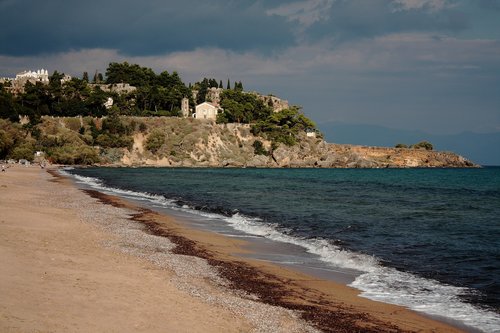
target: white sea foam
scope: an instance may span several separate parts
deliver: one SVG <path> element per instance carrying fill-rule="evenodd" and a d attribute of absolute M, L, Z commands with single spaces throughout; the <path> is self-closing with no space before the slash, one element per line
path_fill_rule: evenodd
<path fill-rule="evenodd" d="M 342 249 L 324 239 L 307 239 L 290 235 L 287 230 L 278 228 L 278 224 L 266 223 L 258 218 L 253 218 L 237 213 L 229 217 L 218 214 L 195 210 L 187 205 L 180 207 L 174 201 L 158 195 L 106 187 L 99 179 L 66 173 L 63 169 L 61 173 L 74 177 L 77 182 L 101 191 L 150 202 L 166 208 L 178 210 L 206 218 L 224 221 L 230 226 L 236 230 L 246 234 L 301 246 L 308 252 L 315 255 L 329 267 L 356 270 L 360 275 L 349 285 L 362 291 L 361 296 L 375 300 L 405 306 L 416 311 L 452 319 L 471 327 L 490 333 L 500 333 L 500 315 L 492 311 L 485 310 L 464 302 L 460 299 L 460 295 L 471 293 L 470 289 L 446 285 L 433 280 L 419 277 L 415 275 L 384 266 L 375 257 Z"/>
<path fill-rule="evenodd" d="M 471 293 L 470 289 L 446 285 L 433 280 L 419 277 L 415 275 L 399 271 L 395 269 L 382 266 L 375 257 L 344 250 L 323 239 L 304 239 L 289 235 L 282 231 L 278 231 L 275 225 L 263 223 L 259 218 L 251 218 L 236 214 L 231 217 L 224 219 L 234 228 L 243 232 L 268 238 L 277 241 L 295 244 L 304 247 L 307 252 L 318 255 L 321 260 L 330 266 L 340 268 L 354 269 L 362 273 L 349 285 L 362 291 L 361 296 L 388 303 L 405 306 L 411 309 L 431 315 L 441 316 L 455 320 L 473 328 L 479 329 L 485 332 L 500 332 L 500 316 L 494 312 L 478 308 L 461 300 L 459 296 Z"/>

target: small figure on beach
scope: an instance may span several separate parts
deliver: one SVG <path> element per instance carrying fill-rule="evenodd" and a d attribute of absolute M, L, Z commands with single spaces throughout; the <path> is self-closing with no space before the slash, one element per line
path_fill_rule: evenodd
<path fill-rule="evenodd" d="M 2 166 L 1 169 L 2 167 L 2 172 L 3 172 L 7 171 L 5 170 L 5 166 L 3 164 Z"/>

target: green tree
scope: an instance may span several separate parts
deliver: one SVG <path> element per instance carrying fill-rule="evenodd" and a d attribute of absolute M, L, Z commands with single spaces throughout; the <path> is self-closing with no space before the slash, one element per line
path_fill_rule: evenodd
<path fill-rule="evenodd" d="M 291 108 L 283 110 L 279 112 L 273 113 L 268 117 L 255 123 L 251 128 L 253 135 L 262 135 L 273 141 L 274 144 L 283 143 L 290 146 L 296 144 L 299 133 L 309 130 L 314 130 L 316 126 L 315 126 L 314 122 L 309 119 L 302 114 L 299 107 L 291 107 Z"/>
<path fill-rule="evenodd" d="M 33 142 L 27 141 L 25 141 L 19 145 L 14 147 L 12 151 L 10 152 L 9 157 L 13 159 L 19 160 L 20 159 L 25 159 L 31 161 L 33 160 L 34 156 L 35 150 Z"/>
<path fill-rule="evenodd" d="M 249 123 L 264 119 L 266 119 L 272 112 L 270 108 L 264 105 L 262 101 L 258 99 L 255 95 L 236 90 L 226 90 L 221 93 L 221 100 L 220 104 L 224 111 L 223 116 L 219 117 L 218 122 L 228 122 Z"/>
<path fill-rule="evenodd" d="M 89 82 L 89 78 L 88 73 L 89 72 L 85 71 L 84 70 L 82 80 L 86 82 Z"/>
<path fill-rule="evenodd" d="M 115 105 L 109 110 L 107 118 L 103 119 L 102 126 L 102 130 L 110 134 L 123 135 L 128 135 L 132 133 L 133 129 L 126 125 L 122 120 L 119 114 L 119 110 Z"/>
<path fill-rule="evenodd" d="M 206 78 L 205 78 L 200 82 L 195 83 L 195 89 L 198 90 L 196 101 L 196 104 L 200 104 L 206 101 L 206 96 L 208 91 L 209 85 L 209 80 Z"/>
<path fill-rule="evenodd" d="M 12 94 L 3 88 L 3 85 L 0 84 L 0 118 L 5 119 L 9 119 L 14 122 L 19 120 L 19 116 L 14 97 Z"/>
<path fill-rule="evenodd" d="M 24 141 L 26 136 L 24 131 L 19 123 L 13 123 L 7 120 L 0 119 L 0 158 L 5 158 L 12 150 L 16 146 L 22 144 Z"/>
<path fill-rule="evenodd" d="M 109 64 L 109 65 L 106 71 L 106 83 L 110 84 L 123 83 L 129 83 L 130 85 L 138 87 L 154 85 L 156 80 L 156 75 L 152 69 L 140 66 L 136 64 L 131 65 L 127 62 L 119 63 L 113 62 Z"/>
<path fill-rule="evenodd" d="M 239 91 L 242 92 L 243 90 L 243 85 L 241 81 L 237 82 L 235 82 L 234 85 L 234 89 L 235 91 Z"/>
<path fill-rule="evenodd" d="M 108 97 L 108 94 L 100 89 L 97 85 L 91 93 L 89 97 L 85 99 L 85 106 L 88 110 L 89 115 L 98 116 L 102 116 L 106 114 L 106 110 L 104 104 Z"/>

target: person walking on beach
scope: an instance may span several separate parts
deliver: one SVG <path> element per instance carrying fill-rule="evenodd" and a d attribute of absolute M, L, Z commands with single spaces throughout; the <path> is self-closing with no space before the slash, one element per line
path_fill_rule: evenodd
<path fill-rule="evenodd" d="M 5 166 L 3 164 L 2 166 L 1 169 L 2 167 L 2 172 L 3 172 L 7 171 L 5 170 Z"/>

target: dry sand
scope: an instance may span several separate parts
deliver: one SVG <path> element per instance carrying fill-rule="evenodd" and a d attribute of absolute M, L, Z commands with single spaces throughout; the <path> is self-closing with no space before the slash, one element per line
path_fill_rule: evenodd
<path fill-rule="evenodd" d="M 76 188 L 70 181 L 54 176 L 39 168 L 15 166 L 0 175 L 0 332 L 314 332 L 317 328 L 333 332 L 461 332 L 459 330 L 400 307 L 371 301 L 357 296 L 357 290 L 328 281 L 322 281 L 292 270 L 252 260 L 232 257 L 231 253 L 240 252 L 240 242 L 210 233 L 187 229 L 169 217 L 133 205 L 121 199 L 90 191 L 84 192 Z"/>

